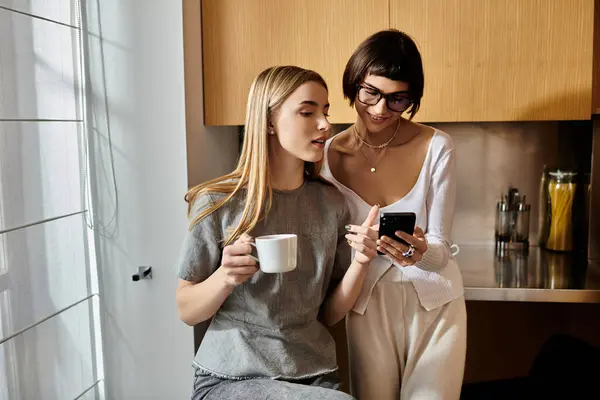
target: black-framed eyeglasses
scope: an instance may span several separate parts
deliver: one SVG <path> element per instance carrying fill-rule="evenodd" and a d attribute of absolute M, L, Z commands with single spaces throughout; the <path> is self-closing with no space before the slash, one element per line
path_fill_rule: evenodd
<path fill-rule="evenodd" d="M 375 88 L 361 85 L 359 85 L 358 88 L 357 100 L 363 104 L 368 105 L 374 105 L 378 104 L 382 97 L 385 98 L 387 108 L 392 111 L 399 112 L 403 112 L 407 110 L 412 103 L 411 100 L 406 97 L 396 93 L 388 94 L 384 94 Z"/>

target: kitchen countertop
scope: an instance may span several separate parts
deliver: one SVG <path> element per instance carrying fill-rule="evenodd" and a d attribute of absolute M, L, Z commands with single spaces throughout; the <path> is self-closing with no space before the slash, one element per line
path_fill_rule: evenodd
<path fill-rule="evenodd" d="M 536 247 L 509 249 L 505 246 L 496 246 L 492 245 L 460 245 L 460 251 L 456 258 L 462 274 L 465 291 L 465 299 L 473 301 L 509 301 L 532 302 L 594 303 L 600 303 L 600 263 L 589 263 L 586 255 L 550 252 Z"/>

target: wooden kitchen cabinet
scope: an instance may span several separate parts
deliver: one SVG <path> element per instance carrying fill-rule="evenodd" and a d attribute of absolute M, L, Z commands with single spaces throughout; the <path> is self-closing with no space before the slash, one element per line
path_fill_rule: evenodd
<path fill-rule="evenodd" d="M 354 121 L 355 115 L 342 96 L 342 75 L 346 62 L 359 43 L 369 35 L 389 26 L 388 0 L 363 0 L 357 1 L 339 0 L 202 0 L 202 31 L 205 119 L 205 125 L 242 125 L 244 121 L 246 101 L 251 82 L 259 72 L 270 66 L 291 64 L 315 70 L 323 75 L 329 87 L 331 110 L 331 122 L 338 123 Z"/>
<path fill-rule="evenodd" d="M 422 53 L 425 72 L 425 90 L 421 108 L 416 118 L 422 121 L 444 122 L 467 121 L 568 120 L 589 119 L 592 101 L 592 69 L 594 0 L 390 0 L 390 25 L 411 35 L 417 42 Z"/>
<path fill-rule="evenodd" d="M 589 119 L 592 110 L 600 108 L 600 94 L 596 94 L 592 104 L 594 5 L 598 0 L 263 0 L 202 0 L 202 30 L 205 125 L 243 125 L 248 91 L 253 78 L 263 69 L 273 65 L 292 64 L 315 70 L 323 75 L 330 89 L 332 123 L 352 123 L 356 116 L 342 96 L 341 80 L 345 63 L 359 43 L 372 33 L 390 27 L 405 31 L 415 38 L 423 55 L 425 74 L 425 94 L 416 120 L 428 122 L 562 120 Z"/>
<path fill-rule="evenodd" d="M 595 114 L 600 114 L 600 0 L 595 0 L 595 10 L 594 33 L 594 66 L 593 89 L 593 97 L 592 112 Z"/>

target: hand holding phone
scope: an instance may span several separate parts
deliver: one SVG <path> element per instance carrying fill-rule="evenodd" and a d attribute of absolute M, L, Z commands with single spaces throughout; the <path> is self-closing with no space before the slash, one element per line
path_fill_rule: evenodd
<path fill-rule="evenodd" d="M 404 240 L 398 237 L 395 232 L 401 231 L 413 236 L 416 223 L 416 214 L 413 212 L 385 212 L 380 214 L 379 238 L 386 236 L 408 246 L 409 244 Z M 378 252 L 381 256 L 384 253 Z"/>

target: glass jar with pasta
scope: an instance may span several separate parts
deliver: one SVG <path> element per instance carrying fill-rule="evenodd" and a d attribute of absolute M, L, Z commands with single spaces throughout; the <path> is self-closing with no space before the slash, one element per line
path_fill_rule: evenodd
<path fill-rule="evenodd" d="M 573 248 L 573 209 L 576 192 L 576 177 L 577 173 L 572 171 L 555 170 L 548 172 L 547 189 L 546 193 L 548 197 L 547 202 L 548 206 L 546 211 L 548 215 L 546 219 L 549 225 L 546 230 L 547 236 L 544 241 L 547 249 L 555 251 L 571 251 Z"/>

